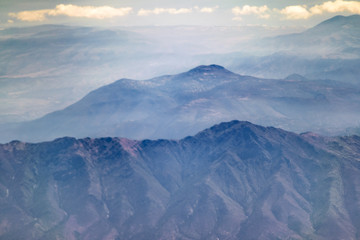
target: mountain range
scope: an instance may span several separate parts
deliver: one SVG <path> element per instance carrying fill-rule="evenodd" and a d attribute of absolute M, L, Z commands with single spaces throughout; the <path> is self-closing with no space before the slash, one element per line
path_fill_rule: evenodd
<path fill-rule="evenodd" d="M 359 84 L 359 44 L 360 40 L 359 15 L 337 16 L 306 30 L 302 28 L 274 28 L 262 26 L 216 27 L 183 26 L 171 27 L 134 27 L 102 28 L 78 26 L 44 25 L 33 27 L 11 28 L 0 30 L 0 109 L 0 123 L 18 122 L 36 119 L 56 110 L 62 109 L 79 100 L 89 92 L 123 77 L 134 79 L 147 79 L 166 74 L 175 74 L 200 65 L 218 64 L 238 74 L 268 79 L 273 78 L 282 79 L 293 74 L 298 74 L 310 79 L 328 79 L 355 84 Z"/>
<path fill-rule="evenodd" d="M 105 239 L 291 239 L 358 239 L 360 235 L 360 140 L 359 136 L 339 137 L 325 137 L 311 133 L 297 134 L 272 127 L 264 127 L 247 122 L 233 121 L 216 125 L 195 135 L 178 140 L 145 140 L 139 141 L 122 138 L 90 138 L 78 139 L 66 137 L 47 142 L 33 144 L 16 141 L 0 145 L 0 239 Z"/>
<path fill-rule="evenodd" d="M 78 137 L 95 137 L 120 136 L 135 139 L 142 139 L 149 138 L 153 139 L 162 138 L 178 139 L 190 135 L 219 122 L 234 119 L 247 120 L 258 124 L 274 126 L 297 132 L 311 131 L 332 135 L 342 133 L 349 127 L 358 127 L 360 114 L 356 109 L 360 109 L 360 89 L 359 85 L 328 80 L 310 80 L 298 75 L 291 75 L 284 79 L 263 79 L 247 76 L 238 75 L 218 65 L 202 65 L 183 73 L 163 76 L 148 80 L 138 80 L 122 79 L 93 91 L 77 102 L 62 110 L 51 113 L 39 119 L 28 122 L 2 125 L 0 140 L 6 142 L 17 139 L 24 141 L 43 141 L 65 136 Z"/>
<path fill-rule="evenodd" d="M 178 239 L 182 240 L 205 239 L 215 240 L 250 239 L 360 239 L 360 137 L 352 134 L 360 132 L 360 69 L 360 15 L 334 17 L 304 31 L 286 30 L 264 26 L 230 27 L 183 26 L 99 28 L 76 26 L 42 25 L 31 27 L 0 29 L 0 144 L 0 192 L 0 239 L 60 240 Z M 120 76 L 129 76 L 114 82 Z M 276 32 L 291 33 L 281 35 Z"/>
<path fill-rule="evenodd" d="M 202 27 L 198 26 L 158 27 L 119 27 L 105 28 L 84 26 L 40 25 L 38 26 L 0 29 L 0 101 L 4 104 L 0 104 L 0 123 L 34 119 L 52 111 L 63 108 L 78 100 L 90 91 L 124 76 L 129 78 L 144 79 L 169 73 L 176 73 L 201 64 L 206 58 L 197 59 L 193 56 L 208 53 L 219 53 L 232 51 L 234 43 L 244 42 L 243 35 L 250 36 L 256 35 L 273 36 L 283 31 L 270 30 L 262 27 Z"/>

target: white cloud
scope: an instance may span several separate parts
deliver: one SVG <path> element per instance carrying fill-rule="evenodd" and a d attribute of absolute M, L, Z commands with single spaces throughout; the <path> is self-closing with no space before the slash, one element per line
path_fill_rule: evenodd
<path fill-rule="evenodd" d="M 360 14 L 360 2 L 356 1 L 351 1 L 337 0 L 335 1 L 328 1 L 318 5 L 309 8 L 305 5 L 300 5 L 288 6 L 283 9 L 279 10 L 281 14 L 285 15 L 287 19 L 306 19 L 314 15 L 320 15 L 326 13 L 341 13 L 346 12 L 356 14 Z"/>
<path fill-rule="evenodd" d="M 241 20 L 241 16 L 246 15 L 256 15 L 261 18 L 265 18 L 265 19 L 270 17 L 270 13 L 269 15 L 270 10 L 267 5 L 260 6 L 256 6 L 244 5 L 243 7 L 239 7 L 237 6 L 233 8 L 232 7 L 232 12 L 236 17 L 233 18 L 233 20 Z"/>
<path fill-rule="evenodd" d="M 137 14 L 137 15 L 141 16 L 156 15 L 164 13 L 173 14 L 183 14 L 190 13 L 192 12 L 192 8 L 178 8 L 180 9 L 172 8 L 156 8 L 152 10 L 144 9 L 140 9 Z"/>
<path fill-rule="evenodd" d="M 108 6 L 102 6 L 98 7 L 90 6 L 82 6 L 72 5 L 70 4 L 68 5 L 61 4 L 56 6 L 56 9 L 50 11 L 48 14 L 52 16 L 63 15 L 69 16 L 72 17 L 80 17 L 91 18 L 100 19 L 109 18 L 128 15 L 131 11 L 133 9 L 129 7 L 123 8 L 116 8 Z"/>
<path fill-rule="evenodd" d="M 296 6 L 288 6 L 279 11 L 281 12 L 280 13 L 286 16 L 287 19 L 306 19 L 310 17 L 311 15 L 311 13 L 307 10 L 306 6 L 294 5 Z"/>
<path fill-rule="evenodd" d="M 24 21 L 44 21 L 47 16 L 57 16 L 62 15 L 72 17 L 78 17 L 100 19 L 111 18 L 115 17 L 128 15 L 133 9 L 129 7 L 123 8 L 116 8 L 108 6 L 101 6 L 97 7 L 93 6 L 80 6 L 69 4 L 67 5 L 61 4 L 52 9 L 48 9 L 29 11 L 24 11 L 16 13 L 9 13 L 9 16 Z"/>
<path fill-rule="evenodd" d="M 14 21 L 10 19 L 7 21 L 7 22 L 11 24 L 15 22 Z"/>
<path fill-rule="evenodd" d="M 137 14 L 138 16 L 142 16 L 157 15 L 165 13 L 170 14 L 183 14 L 192 13 L 193 11 L 194 10 L 203 13 L 213 13 L 218 7 L 219 6 L 211 7 L 205 7 L 201 8 L 197 6 L 196 6 L 192 8 L 178 8 L 180 9 L 172 8 L 155 8 L 151 10 L 152 9 L 140 9 Z"/>
<path fill-rule="evenodd" d="M 338 0 L 334 1 L 329 1 L 319 5 L 315 5 L 314 7 L 310 8 L 310 12 L 313 14 L 321 14 L 325 12 L 334 13 L 343 12 L 347 12 L 355 14 L 360 14 L 360 2 L 358 1 L 349 1 Z"/>
<path fill-rule="evenodd" d="M 233 20 L 240 21 L 244 15 L 257 15 L 258 17 L 267 19 L 268 18 L 275 13 L 279 13 L 283 15 L 290 20 L 307 19 L 315 15 L 320 15 L 326 13 L 342 13 L 346 12 L 354 14 L 360 14 L 360 1 L 335 0 L 336 1 L 328 1 L 321 4 L 312 6 L 302 5 L 295 5 L 287 6 L 281 9 L 270 9 L 267 5 L 259 6 L 255 6 L 245 5 L 242 7 L 237 6 L 231 9 L 234 16 Z"/>
<path fill-rule="evenodd" d="M 16 18 L 22 21 L 30 21 L 28 22 L 37 21 L 43 21 L 47 18 L 45 17 L 50 10 L 35 10 L 33 11 L 24 11 L 16 13 L 9 13 L 8 15 L 11 17 Z"/>
<path fill-rule="evenodd" d="M 109 6 L 81 6 L 70 4 L 59 4 L 53 9 L 43 9 L 39 10 L 25 11 L 14 13 L 10 13 L 8 14 L 10 17 L 18 19 L 22 21 L 44 21 L 47 17 L 52 16 L 60 16 L 77 17 L 99 19 L 111 18 L 116 17 L 128 15 L 134 10 L 130 7 L 122 8 L 116 8 Z M 142 16 L 154 15 L 163 14 L 185 14 L 193 12 L 193 8 L 163 8 L 145 9 L 141 8 L 137 13 L 137 15 Z M 201 8 L 197 7 L 194 7 L 195 10 L 202 13 L 212 13 L 219 7 L 217 6 L 213 7 L 205 7 Z"/>
<path fill-rule="evenodd" d="M 199 12 L 204 13 L 212 13 L 218 8 L 220 7 L 218 6 L 214 6 L 216 7 L 204 7 L 198 10 Z"/>

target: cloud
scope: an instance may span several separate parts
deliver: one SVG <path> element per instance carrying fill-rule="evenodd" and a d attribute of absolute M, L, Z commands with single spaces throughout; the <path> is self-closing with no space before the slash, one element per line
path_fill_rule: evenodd
<path fill-rule="evenodd" d="M 195 10 L 202 13 L 213 13 L 218 7 L 219 6 L 211 7 L 205 7 L 201 8 L 197 6 L 196 6 L 192 8 L 178 8 L 180 9 L 172 8 L 155 8 L 151 10 L 149 9 L 140 9 L 137 14 L 138 16 L 142 16 L 157 15 L 165 13 L 168 14 L 175 14 L 173 15 L 179 14 L 183 14 L 192 13 L 194 9 Z"/>
<path fill-rule="evenodd" d="M 8 15 L 11 17 L 16 18 L 22 21 L 27 21 L 31 22 L 34 21 L 43 21 L 47 18 L 45 17 L 50 10 L 36 10 L 34 11 L 24 11 L 16 13 L 9 13 Z"/>
<path fill-rule="evenodd" d="M 220 7 L 218 6 L 214 6 L 216 7 L 202 7 L 204 8 L 195 7 L 195 10 L 196 8 L 199 12 L 204 13 L 212 13 L 218 8 Z"/>
<path fill-rule="evenodd" d="M 269 15 L 270 10 L 267 5 L 260 6 L 256 6 L 244 5 L 243 7 L 239 7 L 237 6 L 233 8 L 232 7 L 232 12 L 236 17 L 233 18 L 233 20 L 241 20 L 241 16 L 246 15 L 257 15 L 258 17 L 266 19 L 270 17 L 270 13 Z"/>
<path fill-rule="evenodd" d="M 307 19 L 315 15 L 320 15 L 326 13 L 338 13 L 347 12 L 355 14 L 360 14 L 360 2 L 356 1 L 351 1 L 337 0 L 335 1 L 328 1 L 318 5 L 309 8 L 305 5 L 300 5 L 288 6 L 281 10 L 279 10 L 280 13 L 286 16 L 287 19 Z"/>
<path fill-rule="evenodd" d="M 144 9 L 140 9 L 137 14 L 137 15 L 141 16 L 156 15 L 164 13 L 173 14 L 183 14 L 190 13 L 192 12 L 192 8 L 182 8 L 178 9 L 172 8 L 156 8 L 152 10 Z"/>
<path fill-rule="evenodd" d="M 77 17 L 99 19 L 111 18 L 116 17 L 128 15 L 134 10 L 130 7 L 122 8 L 116 8 L 109 6 L 81 6 L 70 4 L 59 4 L 53 9 L 45 9 L 29 11 L 25 11 L 14 13 L 10 13 L 8 14 L 10 17 L 18 19 L 22 21 L 27 21 L 31 22 L 36 21 L 44 21 L 47 17 L 52 16 L 60 16 Z M 170 14 L 185 14 L 193 12 L 193 8 L 155 8 L 151 10 L 141 8 L 136 14 L 140 16 L 156 15 L 165 13 Z M 197 7 L 194 7 L 195 10 L 202 13 L 212 13 L 219 7 L 217 6 L 213 7 L 205 7 L 201 8 Z"/>
<path fill-rule="evenodd" d="M 312 14 L 306 9 L 306 6 L 294 5 L 296 6 L 288 6 L 281 10 L 280 11 L 281 14 L 285 15 L 287 19 L 305 19 L 309 18 Z"/>
<path fill-rule="evenodd" d="M 47 16 L 57 16 L 62 15 L 72 17 L 79 17 L 86 18 L 101 19 L 110 18 L 128 15 L 132 11 L 132 7 L 120 8 L 116 8 L 108 6 L 101 6 L 97 7 L 93 6 L 80 6 L 69 4 L 67 5 L 63 4 L 59 4 L 53 9 L 48 9 L 29 11 L 24 11 L 16 13 L 9 13 L 9 16 L 18 19 L 22 21 L 44 21 Z"/>
<path fill-rule="evenodd" d="M 321 14 L 325 12 L 334 13 L 343 12 L 347 12 L 355 14 L 360 14 L 360 2 L 356 1 L 351 1 L 335 0 L 337 1 L 332 1 L 324 2 L 323 4 L 319 5 L 315 5 L 314 7 L 310 8 L 310 12 L 313 14 Z"/>

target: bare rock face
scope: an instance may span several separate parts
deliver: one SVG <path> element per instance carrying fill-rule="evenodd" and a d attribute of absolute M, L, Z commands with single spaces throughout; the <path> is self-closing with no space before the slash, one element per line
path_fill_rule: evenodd
<path fill-rule="evenodd" d="M 120 138 L 79 139 L 63 138 L 48 142 L 32 144 L 15 141 L 0 146 L 0 239 L 200 239 L 357 239 L 360 233 L 360 138 L 356 136 L 331 138 L 308 133 L 300 135 L 270 127 L 264 127 L 245 122 L 233 121 L 216 125 L 193 136 L 178 140 L 137 141 Z"/>

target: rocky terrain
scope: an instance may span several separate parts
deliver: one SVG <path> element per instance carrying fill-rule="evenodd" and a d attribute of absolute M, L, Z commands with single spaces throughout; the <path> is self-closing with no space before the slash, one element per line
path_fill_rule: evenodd
<path fill-rule="evenodd" d="M 178 140 L 146 140 L 138 141 L 121 138 L 76 139 L 67 137 L 48 142 L 33 144 L 15 141 L 0 146 L 0 239 L 195 239 L 360 239 L 360 136 L 340 137 L 324 137 L 311 133 L 297 134 L 271 127 L 264 127 L 247 122 L 233 121 L 216 125 L 195 135 Z"/>

